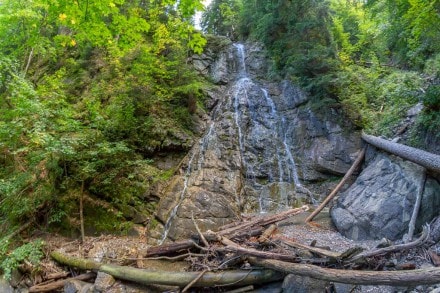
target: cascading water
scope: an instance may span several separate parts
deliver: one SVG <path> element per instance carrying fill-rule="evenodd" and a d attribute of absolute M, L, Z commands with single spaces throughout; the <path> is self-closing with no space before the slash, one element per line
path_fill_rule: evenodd
<path fill-rule="evenodd" d="M 211 124 L 206 134 L 200 139 L 199 143 L 198 160 L 197 164 L 193 164 L 197 152 L 194 150 L 188 162 L 188 165 L 184 177 L 183 188 L 181 192 L 179 197 L 178 202 L 171 211 L 165 224 L 161 239 L 160 238 L 159 245 L 161 245 L 166 240 L 178 210 L 185 198 L 189 184 L 189 181 L 193 172 L 198 171 L 202 171 L 203 169 L 205 154 L 211 139 L 214 134 L 214 123 Z M 196 166 L 198 168 L 193 168 Z"/>
<path fill-rule="evenodd" d="M 251 159 L 247 159 L 248 155 L 245 149 L 247 145 L 253 145 L 248 137 L 252 134 L 253 139 L 260 137 L 272 142 L 273 147 L 262 150 L 261 155 L 265 161 L 270 158 L 275 158 L 276 164 L 267 164 L 267 174 L 266 175 L 268 183 L 274 182 L 274 174 L 278 172 L 278 182 L 291 182 L 297 187 L 301 187 L 294 158 L 287 140 L 287 134 L 285 126 L 285 118 L 277 112 L 276 106 L 269 94 L 267 89 L 263 88 L 251 79 L 246 70 L 244 45 L 240 44 L 235 44 L 237 60 L 238 75 L 238 79 L 234 87 L 233 101 L 234 107 L 234 118 L 238 136 L 238 140 L 242 163 L 246 172 L 245 177 L 254 188 L 261 188 L 256 181 L 257 176 L 255 170 L 258 164 L 263 163 Z M 267 212 L 269 208 L 271 200 L 270 195 L 260 191 L 258 197 L 259 213 Z M 279 192 L 282 199 L 281 205 L 288 206 L 288 196 L 285 190 L 284 185 L 280 185 Z M 289 178 L 283 178 L 286 173 Z M 252 92 L 252 98 L 250 98 L 250 92 Z M 246 130 L 242 129 L 246 126 Z"/>
<path fill-rule="evenodd" d="M 258 211 L 264 213 L 288 208 L 291 204 L 291 199 L 297 196 L 297 188 L 302 186 L 299 180 L 292 150 L 291 140 L 284 111 L 292 109 L 281 105 L 288 104 L 289 96 L 280 95 L 272 97 L 268 86 L 262 86 L 263 82 L 256 79 L 253 74 L 247 72 L 245 48 L 243 44 L 234 44 L 228 52 L 231 74 L 235 77 L 225 90 L 227 94 L 218 99 L 211 118 L 211 122 L 204 135 L 193 148 L 183 176 L 176 175 L 159 204 L 157 217 L 164 223 L 163 231 L 159 238 L 161 244 L 168 238 L 174 239 L 189 232 L 194 228 L 193 221 L 189 216 L 194 212 L 195 219 L 202 222 L 204 228 L 217 227 L 229 219 L 233 219 L 238 213 Z M 277 83 L 275 92 L 282 93 L 282 85 Z M 251 70 L 255 70 L 255 64 L 252 65 Z"/>
<path fill-rule="evenodd" d="M 177 214 L 177 212 L 185 197 L 186 192 L 188 187 L 189 178 L 190 178 L 192 162 L 195 156 L 195 152 L 194 151 L 188 163 L 188 166 L 185 172 L 183 188 L 180 194 L 179 200 L 178 202 L 172 210 L 164 226 L 164 230 L 162 234 L 162 238 L 160 240 L 159 245 L 162 245 L 163 243 L 166 239 L 171 228 L 172 223 Z"/>

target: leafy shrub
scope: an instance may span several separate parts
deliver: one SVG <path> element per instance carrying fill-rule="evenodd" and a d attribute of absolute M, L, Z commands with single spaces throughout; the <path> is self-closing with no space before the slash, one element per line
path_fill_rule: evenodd
<path fill-rule="evenodd" d="M 44 243 L 42 240 L 36 240 L 23 245 L 17 248 L 7 255 L 6 254 L 7 249 L 4 248 L 9 244 L 4 240 L 0 242 L 0 261 L 1 259 L 0 267 L 3 271 L 6 279 L 10 279 L 12 271 L 18 268 L 25 261 L 37 266 L 44 255 L 43 251 Z"/>
<path fill-rule="evenodd" d="M 438 85 L 430 85 L 426 91 L 426 92 L 422 99 L 427 111 L 439 111 L 440 109 L 440 84 L 436 84 Z"/>

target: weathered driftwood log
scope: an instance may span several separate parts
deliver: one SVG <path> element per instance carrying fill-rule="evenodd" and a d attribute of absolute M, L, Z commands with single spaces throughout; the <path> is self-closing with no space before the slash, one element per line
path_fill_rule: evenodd
<path fill-rule="evenodd" d="M 63 287 L 67 282 L 74 280 L 82 280 L 82 281 L 91 279 L 96 277 L 96 273 L 85 273 L 87 274 L 82 274 L 75 277 L 73 277 L 49 283 L 35 285 L 29 288 L 29 292 L 35 293 L 38 292 L 52 292 Z"/>
<path fill-rule="evenodd" d="M 180 272 L 158 271 L 153 271 L 128 267 L 109 264 L 103 264 L 90 260 L 73 257 L 57 252 L 52 252 L 51 257 L 61 264 L 76 267 L 83 270 L 101 271 L 111 275 L 116 278 L 146 285 L 166 285 L 184 287 L 200 276 L 200 272 Z M 191 286 L 194 287 L 224 286 L 233 284 L 237 286 L 255 284 L 262 284 L 283 279 L 284 274 L 273 270 L 264 269 L 262 270 L 236 270 L 217 272 L 206 272 Z"/>
<path fill-rule="evenodd" d="M 294 253 L 288 254 L 283 254 L 271 252 L 264 251 L 260 251 L 255 249 L 243 247 L 236 243 L 222 236 L 218 236 L 218 241 L 227 246 L 224 250 L 235 252 L 242 255 L 253 256 L 269 259 L 274 259 L 292 262 L 297 262 L 300 260 Z"/>
<path fill-rule="evenodd" d="M 416 222 L 417 220 L 420 207 L 421 203 L 421 200 L 423 193 L 426 181 L 426 170 L 424 170 L 419 186 L 417 193 L 416 200 L 413 211 L 410 221 L 408 225 L 409 226 L 408 231 L 407 237 L 404 242 L 410 242 L 412 239 L 414 234 Z"/>
<path fill-rule="evenodd" d="M 372 250 L 363 252 L 358 254 L 354 256 L 350 259 L 347 261 L 352 262 L 364 258 L 376 256 L 398 251 L 405 250 L 419 246 L 423 244 L 427 241 L 428 241 L 430 233 L 430 228 L 427 224 L 423 229 L 421 236 L 417 239 L 411 242 L 407 243 L 400 244 L 382 248 Z"/>
<path fill-rule="evenodd" d="M 335 188 L 325 199 L 318 207 L 315 211 L 307 217 L 305 221 L 306 223 L 312 221 L 314 217 L 320 213 L 320 212 L 336 195 L 346 182 L 351 176 L 360 164 L 362 161 L 365 155 L 366 148 L 364 147 L 359 154 L 357 158 L 350 168 L 339 183 Z"/>
<path fill-rule="evenodd" d="M 321 256 L 330 258 L 331 259 L 337 259 L 341 257 L 341 253 L 328 250 L 320 248 L 310 246 L 296 242 L 290 240 L 280 236 L 275 236 L 274 239 L 275 240 L 286 245 L 290 247 L 307 250 L 313 253 L 317 254 Z"/>
<path fill-rule="evenodd" d="M 378 285 L 401 286 L 414 286 L 426 284 L 435 284 L 440 283 L 440 268 L 434 268 L 420 269 L 408 271 L 369 271 L 347 270 L 322 268 L 314 265 L 292 263 L 275 260 L 266 260 L 255 258 L 247 258 L 251 264 L 280 271 L 280 272 L 289 273 L 302 276 L 306 276 L 317 279 L 334 282 L 350 284 L 365 285 Z"/>
<path fill-rule="evenodd" d="M 195 244 L 193 240 L 182 240 L 184 241 L 173 242 L 175 243 L 166 244 L 158 246 L 155 246 L 148 248 L 147 252 L 144 257 L 147 257 L 165 255 L 173 253 L 195 247 Z"/>
<path fill-rule="evenodd" d="M 384 150 L 390 153 L 408 160 L 420 165 L 428 169 L 433 171 L 440 172 L 440 156 L 426 151 L 411 147 L 401 144 L 392 142 L 375 136 L 369 135 L 362 133 L 362 138 L 368 143 L 376 147 Z"/>
<path fill-rule="evenodd" d="M 217 233 L 222 236 L 227 236 L 229 237 L 238 231 L 248 230 L 252 227 L 257 226 L 267 226 L 274 223 L 284 220 L 291 216 L 297 215 L 306 211 L 310 208 L 306 204 L 300 208 L 293 209 L 277 214 L 265 217 L 247 222 L 241 223 L 237 223 L 237 225 L 223 230 L 218 231 Z"/>
<path fill-rule="evenodd" d="M 276 232 L 277 228 L 278 227 L 274 224 L 272 224 L 265 230 L 264 231 L 258 239 L 258 242 L 261 244 L 265 244 L 270 242 L 270 239 L 272 235 Z"/>

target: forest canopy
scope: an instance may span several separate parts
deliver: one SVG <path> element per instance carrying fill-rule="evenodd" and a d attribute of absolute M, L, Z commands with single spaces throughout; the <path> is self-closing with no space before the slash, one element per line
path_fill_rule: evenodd
<path fill-rule="evenodd" d="M 18 225 L 31 221 L 63 229 L 78 229 L 78 200 L 84 198 L 86 213 L 92 216 L 85 219 L 100 231 L 121 231 L 127 228 L 126 216 L 134 206 L 149 215 L 154 208 L 154 201 L 144 199 L 145 194 L 152 182 L 169 175 L 151 165 L 151 155 L 156 152 L 190 147 L 194 134 L 191 116 L 204 84 L 187 63 L 188 56 L 201 52 L 206 42 L 200 32 L 196 31 L 191 21 L 195 12 L 203 8 L 201 1 L 76 0 L 2 0 L 0 6 L 0 185 L 0 233 L 5 236 Z"/>
<path fill-rule="evenodd" d="M 422 126 L 433 131 L 440 128 L 440 119 L 437 113 L 440 103 L 438 94 L 440 67 L 440 0 L 332 0 L 318 1 L 314 0 L 298 1 L 287 0 L 267 1 L 259 0 L 247 1 L 229 0 L 225 1 L 213 0 L 204 14 L 202 24 L 205 31 L 230 36 L 238 40 L 252 40 L 262 42 L 268 50 L 268 55 L 274 61 L 273 70 L 282 78 L 287 78 L 302 86 L 313 97 L 318 108 L 324 104 L 331 106 L 342 106 L 348 116 L 359 126 L 385 135 L 410 107 L 419 102 L 424 102 L 425 110 L 420 121 Z"/>

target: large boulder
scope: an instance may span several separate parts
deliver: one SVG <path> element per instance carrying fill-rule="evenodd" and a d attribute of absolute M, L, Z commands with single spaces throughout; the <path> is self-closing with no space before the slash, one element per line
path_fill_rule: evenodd
<path fill-rule="evenodd" d="M 352 186 L 340 195 L 335 205 L 331 210 L 332 219 L 338 230 L 347 237 L 356 240 L 387 238 L 393 240 L 401 239 L 408 230 L 408 226 L 414 207 L 418 191 L 423 181 L 425 169 L 418 165 L 391 155 L 370 150 L 366 168 L 362 172 Z M 439 214 L 440 204 L 440 185 L 438 181 L 428 177 L 424 189 L 421 207 L 417 224 L 417 228 Z"/>

